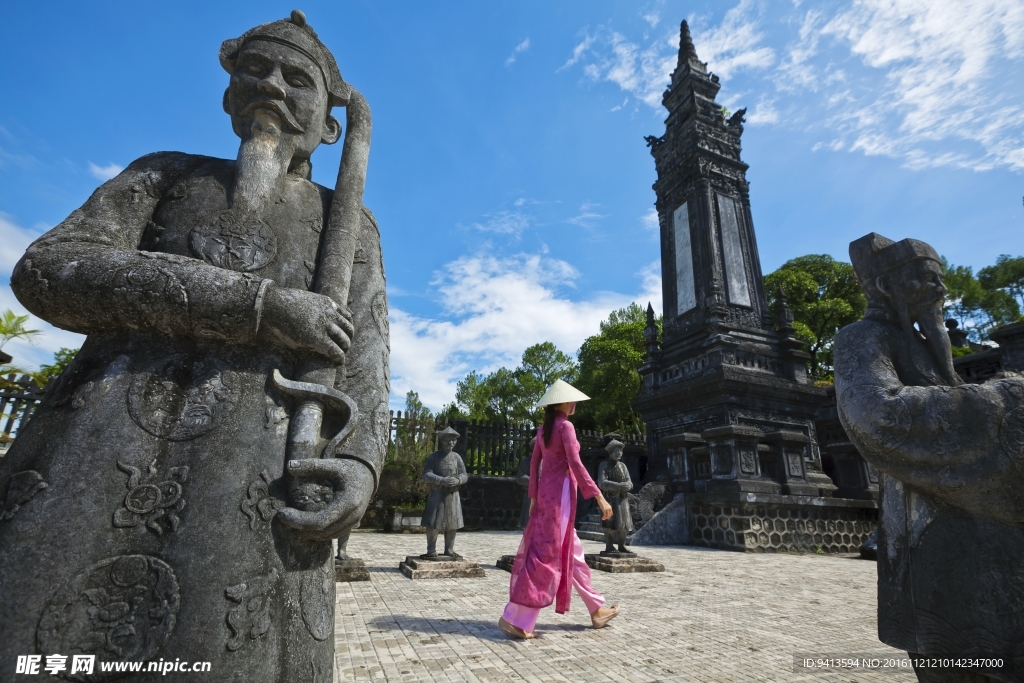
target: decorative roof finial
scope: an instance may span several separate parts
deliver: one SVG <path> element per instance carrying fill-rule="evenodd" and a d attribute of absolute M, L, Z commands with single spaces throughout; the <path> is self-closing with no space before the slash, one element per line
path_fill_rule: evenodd
<path fill-rule="evenodd" d="M 655 364 L 660 351 L 660 344 L 658 340 L 658 330 L 655 318 L 655 313 L 650 302 L 649 303 L 646 312 L 647 319 L 644 333 L 646 349 L 645 364 Z"/>
<path fill-rule="evenodd" d="M 683 20 L 681 24 L 680 33 L 680 62 L 685 54 L 685 58 L 699 61 L 691 36 L 687 21 Z"/>
<path fill-rule="evenodd" d="M 788 305 L 787 299 L 783 287 L 779 285 L 776 296 L 776 307 L 775 318 L 778 331 L 779 331 L 785 339 L 794 338 L 794 329 L 793 324 L 795 317 Z"/>

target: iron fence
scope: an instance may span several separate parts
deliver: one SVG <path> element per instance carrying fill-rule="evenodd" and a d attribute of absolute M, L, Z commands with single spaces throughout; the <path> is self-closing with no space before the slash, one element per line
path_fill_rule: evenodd
<path fill-rule="evenodd" d="M 23 375 L 19 377 L 15 374 L 10 374 L 5 377 L 0 376 L 0 453 L 5 452 L 7 447 L 16 437 L 19 430 L 28 422 L 42 398 L 43 391 L 29 375 Z"/>

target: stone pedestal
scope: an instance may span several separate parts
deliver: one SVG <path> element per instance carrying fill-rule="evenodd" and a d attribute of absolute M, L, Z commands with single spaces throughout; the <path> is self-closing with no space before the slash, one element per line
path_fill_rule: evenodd
<path fill-rule="evenodd" d="M 370 575 L 362 559 L 350 558 L 345 560 L 335 559 L 335 578 L 336 582 L 370 581 Z"/>
<path fill-rule="evenodd" d="M 411 579 L 458 578 L 480 578 L 486 576 L 483 568 L 477 563 L 460 558 L 454 558 L 439 554 L 436 558 L 427 559 L 420 556 L 408 556 L 399 566 L 400 571 L 406 576 Z"/>
<path fill-rule="evenodd" d="M 497 560 L 496 565 L 497 567 L 511 573 L 515 558 L 515 555 L 503 555 Z"/>
<path fill-rule="evenodd" d="M 666 571 L 664 566 L 649 558 L 639 556 L 634 553 L 624 553 L 603 551 L 598 554 L 585 554 L 585 561 L 591 569 L 615 573 L 658 572 Z"/>

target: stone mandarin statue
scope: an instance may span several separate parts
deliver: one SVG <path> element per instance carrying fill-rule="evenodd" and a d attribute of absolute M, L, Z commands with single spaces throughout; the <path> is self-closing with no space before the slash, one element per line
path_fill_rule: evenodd
<path fill-rule="evenodd" d="M 598 468 L 598 486 L 613 509 L 613 515 L 609 519 L 601 521 L 606 543 L 606 553 L 629 553 L 625 546 L 626 536 L 633 528 L 628 496 L 633 486 L 627 467 L 621 460 L 624 448 L 623 443 L 613 439 L 604 447 L 609 455 L 608 459 L 601 462 Z"/>
<path fill-rule="evenodd" d="M 374 489 L 388 439 L 388 316 L 380 242 L 376 223 L 361 201 L 370 131 L 369 109 L 360 94 L 343 81 L 332 55 L 297 10 L 289 19 L 264 24 L 222 44 L 219 61 L 231 77 L 222 103 L 241 142 L 236 160 L 161 151 L 141 158 L 97 190 L 82 207 L 30 246 L 14 270 L 11 286 L 27 309 L 59 327 L 89 335 L 71 366 L 57 381 L 0 466 L 0 495 L 23 501 L 0 522 L 0 633 L 0 661 L 26 654 L 94 654 L 102 660 L 208 660 L 222 680 L 330 682 L 334 648 L 334 583 L 330 541 L 356 526 Z M 339 183 L 335 191 L 310 182 L 310 156 L 319 145 L 339 141 L 343 129 L 330 110 L 345 105 L 348 120 Z"/>
<path fill-rule="evenodd" d="M 964 385 L 954 370 L 942 309 L 945 293 L 939 256 L 929 245 L 909 238 L 895 243 L 874 232 L 850 244 L 850 257 L 869 304 L 863 320 L 841 329 L 835 342 L 835 376 L 840 420 L 862 455 L 883 473 L 878 547 L 879 639 L 894 647 L 927 655 L 993 654 L 1016 657 L 1016 671 L 1024 671 L 1024 575 L 1021 563 L 1024 546 L 1024 380 L 1012 377 L 977 385 Z M 990 680 L 923 671 L 920 680 Z"/>
<path fill-rule="evenodd" d="M 444 531 L 444 557 L 460 559 L 453 549 L 457 530 L 464 526 L 460 496 L 458 489 L 468 481 L 468 475 L 462 457 L 452 449 L 459 438 L 459 433 L 450 426 L 439 433 L 441 449 L 430 454 L 426 460 L 422 477 L 430 488 L 422 522 L 427 531 L 427 553 L 421 557 L 428 560 L 437 557 L 436 544 L 439 532 Z"/>

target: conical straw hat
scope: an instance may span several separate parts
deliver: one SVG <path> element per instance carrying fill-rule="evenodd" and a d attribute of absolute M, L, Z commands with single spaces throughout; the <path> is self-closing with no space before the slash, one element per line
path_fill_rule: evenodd
<path fill-rule="evenodd" d="M 555 405 L 563 403 L 585 401 L 591 398 L 569 384 L 558 378 L 549 388 L 539 401 L 536 407 L 542 407 L 548 405 Z"/>

